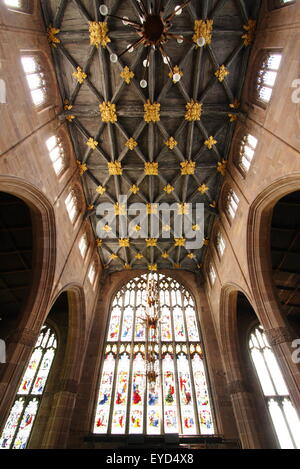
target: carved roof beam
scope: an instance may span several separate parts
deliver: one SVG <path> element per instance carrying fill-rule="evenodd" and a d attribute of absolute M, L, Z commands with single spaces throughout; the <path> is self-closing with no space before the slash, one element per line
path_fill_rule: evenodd
<path fill-rule="evenodd" d="M 90 134 L 88 132 L 82 124 L 78 119 L 74 119 L 72 126 L 73 124 L 79 131 L 83 136 L 84 138 L 88 140 L 90 138 Z M 94 151 L 97 151 L 105 161 L 106 163 L 110 161 L 110 157 L 106 155 L 101 148 L 99 144 Z M 90 155 L 90 148 L 85 155 L 83 161 L 83 163 L 85 163 Z M 80 159 L 82 154 L 81 150 L 79 150 L 79 154 L 77 154 L 78 159 Z M 100 139 L 97 135 L 96 140 Z"/>
<path fill-rule="evenodd" d="M 202 68 L 201 68 L 204 49 L 199 47 L 196 51 L 196 58 L 194 64 L 194 69 L 193 78 L 194 76 L 193 83 L 194 81 L 193 88 L 193 99 L 198 102 L 198 97 L 200 85 L 201 72 Z"/>
<path fill-rule="evenodd" d="M 248 23 L 249 19 L 249 14 L 248 16 L 247 8 L 245 4 L 244 0 L 238 0 L 238 3 L 241 14 L 244 24 Z"/>
<path fill-rule="evenodd" d="M 221 67 L 220 66 L 217 59 L 212 47 L 209 45 L 207 45 L 207 50 L 212 64 L 215 70 L 217 70 Z M 222 82 L 221 84 L 223 85 L 226 93 L 228 97 L 229 103 L 231 103 L 234 101 L 234 97 L 227 83 L 226 77 Z M 213 78 L 214 82 L 215 83 L 218 78 L 214 76 Z"/>
<path fill-rule="evenodd" d="M 163 98 L 164 98 L 169 91 L 173 84 L 172 80 L 167 80 L 166 84 L 163 87 L 157 99 L 159 103 Z M 186 53 L 183 58 L 178 65 L 180 69 L 184 69 L 185 65 L 185 63 L 194 50 L 194 45 L 192 45 Z M 181 32 L 177 33 L 181 35 Z"/>
<path fill-rule="evenodd" d="M 73 0 L 73 3 L 76 5 L 80 12 L 83 18 L 88 22 L 89 22 L 93 20 L 84 6 L 80 0 Z"/>
<path fill-rule="evenodd" d="M 197 121 L 196 124 L 205 140 L 207 140 L 209 137 L 210 136 L 205 127 L 201 121 Z M 221 156 L 216 145 L 213 145 L 212 150 L 216 155 L 219 161 L 220 159 L 221 161 Z M 198 158 L 199 160 L 200 154 L 202 154 L 204 149 L 208 150 L 207 149 L 207 147 L 203 144 L 202 148 L 201 148 L 199 153 L 195 156 L 194 161 L 197 161 Z M 223 124 L 221 128 L 220 128 L 214 136 L 215 137 L 217 137 L 224 127 L 224 123 Z M 225 125 L 228 125 L 227 122 Z"/>
<path fill-rule="evenodd" d="M 142 133 L 146 126 L 146 124 L 143 120 L 139 125 L 136 130 L 132 136 L 133 139 L 137 141 L 139 137 Z M 118 121 L 115 124 L 116 127 L 125 139 L 127 141 L 128 141 L 130 137 Z M 140 149 L 138 145 L 134 150 L 137 155 L 141 160 L 144 164 L 147 160 L 146 158 Z M 118 160 L 121 162 L 125 157 L 130 150 L 125 146 L 121 153 L 120 154 Z"/>
<path fill-rule="evenodd" d="M 77 63 L 68 51 L 67 51 L 62 43 L 60 43 L 57 48 L 61 51 L 64 56 L 75 69 L 79 66 Z M 103 98 L 102 96 L 99 92 L 95 87 L 90 81 L 88 77 L 85 80 L 85 81 L 100 102 L 101 100 L 102 102 Z M 87 72 L 89 66 L 94 56 L 95 52 L 95 48 L 92 48 L 92 49 L 85 65 L 83 68 L 83 72 Z M 77 83 L 70 99 L 70 103 L 73 104 L 81 87 L 82 86 L 78 83 Z"/>
<path fill-rule="evenodd" d="M 122 79 L 122 81 L 117 88 L 114 93 L 111 102 L 113 103 L 117 103 L 124 88 L 125 87 L 127 86 L 125 82 Z M 134 87 L 143 104 L 147 101 L 135 77 L 134 76 L 131 82 Z M 143 48 L 139 48 L 136 52 L 136 57 L 132 65 L 130 67 L 131 72 L 135 72 L 135 71 L 137 67 L 140 62 L 140 59 L 143 52 Z M 122 58 L 118 58 L 118 62 L 117 63 L 121 73 L 124 68 L 124 62 L 123 64 Z M 108 50 L 109 50 L 111 54 L 113 52 L 111 46 L 108 46 Z"/>
<path fill-rule="evenodd" d="M 228 0 L 219 0 L 216 4 L 213 9 L 210 13 L 209 15 L 211 19 L 213 19 L 221 8 L 223 7 Z"/>
<path fill-rule="evenodd" d="M 188 123 L 185 119 L 181 123 L 174 136 L 175 140 L 179 141 L 182 134 L 185 128 Z M 162 135 L 166 140 L 170 137 L 166 130 L 162 121 L 161 121 L 157 123 L 157 126 L 160 131 Z M 181 161 L 185 161 L 185 157 L 182 153 L 180 149 L 176 146 L 173 151 L 178 157 Z M 159 161 L 160 159 L 164 154 L 167 150 L 164 146 L 156 158 L 155 161 Z"/>

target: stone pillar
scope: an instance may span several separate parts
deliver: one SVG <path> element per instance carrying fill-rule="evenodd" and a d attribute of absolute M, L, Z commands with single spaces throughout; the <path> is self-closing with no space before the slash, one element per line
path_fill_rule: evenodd
<path fill-rule="evenodd" d="M 231 398 L 233 408 L 241 442 L 243 449 L 262 449 L 263 447 L 259 437 L 258 424 L 256 417 L 255 418 L 256 410 L 253 401 L 253 395 L 249 390 L 246 383 L 242 380 L 235 380 L 228 383 L 228 392 Z"/>
<path fill-rule="evenodd" d="M 66 448 L 69 435 L 70 427 L 77 396 L 78 388 L 78 383 L 74 380 L 63 380 L 60 384 L 60 389 L 54 393 L 51 403 L 51 412 L 45 429 L 45 433 L 41 445 L 42 449 L 62 449 Z M 34 440 L 30 446 L 30 448 L 34 447 Z"/>

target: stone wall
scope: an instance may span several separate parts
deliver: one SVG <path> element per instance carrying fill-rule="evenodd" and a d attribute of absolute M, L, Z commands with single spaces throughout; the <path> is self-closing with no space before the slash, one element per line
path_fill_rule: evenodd
<path fill-rule="evenodd" d="M 5 421 L 16 392 L 18 384 L 40 329 L 47 317 L 53 303 L 63 291 L 68 292 L 69 298 L 69 327 L 67 349 L 69 353 L 79 336 L 81 343 L 79 358 L 73 353 L 73 363 L 66 368 L 65 383 L 71 383 L 76 374 L 76 380 L 80 379 L 82 364 L 78 359 L 82 360 L 85 353 L 93 317 L 98 291 L 96 287 L 101 270 L 94 238 L 90 223 L 85 217 L 86 207 L 75 157 L 67 129 L 68 124 L 60 119 L 62 107 L 49 45 L 38 1 L 34 1 L 32 14 L 28 14 L 9 10 L 1 1 L 0 6 L 0 78 L 6 82 L 6 103 L 0 104 L 0 191 L 11 193 L 22 199 L 29 205 L 32 214 L 34 234 L 34 255 L 33 282 L 30 296 L 22 313 L 20 322 L 8 346 L 7 363 L 1 366 L 0 401 L 0 424 Z M 23 53 L 37 53 L 44 68 L 47 84 L 47 100 L 45 105 L 37 109 L 33 104 L 20 59 Z M 67 166 L 61 176 L 57 177 L 52 165 L 46 145 L 46 140 L 53 135 L 59 135 L 63 143 Z M 70 221 L 66 209 L 65 200 L 72 186 L 78 186 L 82 199 L 78 216 L 74 225 Z M 64 401 L 63 413 L 66 417 L 72 410 L 72 405 L 66 396 L 73 386 L 69 385 L 59 391 L 66 393 L 62 396 L 55 395 L 54 405 L 60 409 Z M 78 245 L 81 237 L 86 232 L 90 243 L 87 254 L 83 261 Z M 97 277 L 93 286 L 87 276 L 90 265 L 95 259 L 97 266 Z M 51 427 L 51 432 L 57 432 L 62 423 L 60 415 L 55 425 Z M 68 432 L 60 433 L 60 443 L 63 447 Z M 48 443 L 55 446 L 57 439 L 57 435 Z"/>
<path fill-rule="evenodd" d="M 292 101 L 294 80 L 300 79 L 300 6 L 299 2 L 274 10 L 267 9 L 269 2 L 263 1 L 255 42 L 251 56 L 242 99 L 242 109 L 247 117 L 238 123 L 233 140 L 228 167 L 219 203 L 220 216 L 215 225 L 204 267 L 206 273 L 211 262 L 217 274 L 215 282 L 212 286 L 206 274 L 206 292 L 216 330 L 228 382 L 238 382 L 241 378 L 241 364 L 238 359 L 241 351 L 238 342 L 237 306 L 236 302 L 237 292 L 241 292 L 246 296 L 269 337 L 276 337 L 272 344 L 295 404 L 300 410 L 300 368 L 292 360 L 291 335 L 287 321 L 280 309 L 272 279 L 269 238 L 272 210 L 278 200 L 289 193 L 300 189 L 300 104 Z M 270 103 L 265 109 L 254 103 L 253 92 L 254 75 L 262 50 L 282 50 L 282 60 Z M 257 415 L 251 397 L 241 390 L 234 395 L 233 402 L 240 436 L 244 447 L 258 447 L 264 444 L 257 437 Z M 249 133 L 259 140 L 249 172 L 245 176 L 241 173 L 236 164 L 241 137 Z M 224 211 L 222 196 L 228 187 L 234 190 L 240 201 L 235 218 L 231 223 Z M 220 230 L 227 245 L 224 254 L 220 260 L 215 243 L 215 237 Z"/>

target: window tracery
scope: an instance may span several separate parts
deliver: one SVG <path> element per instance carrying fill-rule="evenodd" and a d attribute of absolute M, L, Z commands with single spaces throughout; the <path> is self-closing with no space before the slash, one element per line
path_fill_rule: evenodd
<path fill-rule="evenodd" d="M 273 90 L 276 80 L 279 68 L 281 63 L 282 55 L 279 51 L 266 51 L 260 63 L 256 81 L 256 98 L 258 102 L 265 106 L 270 102 Z"/>
<path fill-rule="evenodd" d="M 39 59 L 38 55 L 25 55 L 21 57 L 21 62 L 25 73 L 31 96 L 33 102 L 36 107 L 42 106 L 47 101 L 46 83 L 44 71 Z"/>
<path fill-rule="evenodd" d="M 151 273 L 133 279 L 118 292 L 113 300 L 107 334 L 93 432 L 100 434 L 141 434 L 158 435 L 170 433 L 179 433 L 188 435 L 213 434 L 214 430 L 203 353 L 194 300 L 188 291 L 175 280 L 158 273 Z M 151 328 L 146 329 L 146 301 L 145 294 L 149 275 L 159 284 L 159 298 L 160 318 L 158 330 L 158 338 L 154 351 L 155 366 L 158 371 L 158 375 L 155 381 L 150 381 L 146 371 L 146 362 L 145 358 L 146 348 L 151 332 Z"/>
<path fill-rule="evenodd" d="M 27 445 L 40 404 L 41 400 L 56 352 L 57 346 L 57 341 L 55 333 L 49 326 L 45 325 L 42 329 L 30 358 L 29 363 L 23 376 L 14 402 L 0 438 L 0 449 L 25 449 Z"/>
<path fill-rule="evenodd" d="M 269 413 L 281 448 L 290 449 L 300 448 L 300 422 L 295 409 L 290 399 L 289 392 L 274 354 L 261 325 L 251 332 L 249 343 L 249 347 L 254 366 L 264 395 Z"/>

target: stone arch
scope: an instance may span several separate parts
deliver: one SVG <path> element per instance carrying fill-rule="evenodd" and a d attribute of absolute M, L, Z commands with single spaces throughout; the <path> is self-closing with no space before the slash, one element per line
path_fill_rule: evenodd
<path fill-rule="evenodd" d="M 58 292 L 52 300 L 46 320 L 57 332 L 58 340 L 58 355 L 59 363 L 56 364 L 54 374 L 50 379 L 46 400 L 41 405 L 41 411 L 37 419 L 36 425 L 30 443 L 30 448 L 65 448 L 69 434 L 71 422 L 76 401 L 78 389 L 82 371 L 85 346 L 85 302 L 83 289 L 78 284 L 68 284 Z M 63 296 L 67 303 L 66 314 L 62 325 L 63 331 L 60 330 L 60 324 L 47 317 L 51 314 L 53 308 Z"/>
<path fill-rule="evenodd" d="M 234 413 L 239 435 L 243 448 L 262 448 L 266 444 L 264 436 L 260 432 L 257 423 L 257 410 L 252 388 L 249 384 L 247 377 L 244 371 L 244 365 L 241 353 L 241 348 L 238 325 L 238 295 L 243 295 L 247 300 L 256 315 L 250 296 L 238 285 L 231 283 L 223 286 L 221 291 L 220 306 L 220 340 L 222 353 L 222 357 L 227 380 L 228 392 L 231 398 Z"/>
<path fill-rule="evenodd" d="M 9 339 L 7 346 L 7 362 L 3 367 L 1 378 L 2 383 L 1 394 L 1 414 L 5 416 L 9 408 L 19 380 L 42 325 L 49 304 L 55 271 L 56 256 L 56 231 L 54 211 L 53 206 L 43 193 L 39 191 L 36 187 L 20 178 L 9 176 L 0 176 L 0 191 L 8 193 L 21 199 L 31 210 L 33 233 L 33 244 L 35 248 L 33 254 L 33 263 L 36 267 L 33 272 L 31 287 L 29 295 L 17 328 Z"/>
<path fill-rule="evenodd" d="M 283 197 L 300 189 L 300 173 L 295 173 L 294 175 L 281 178 L 276 181 L 259 194 L 250 207 L 247 228 L 247 252 L 250 283 L 253 296 L 255 299 L 256 309 L 259 313 L 259 318 L 261 323 L 264 328 L 278 360 L 285 379 L 296 407 L 300 409 L 300 365 L 293 362 L 292 357 L 293 348 L 290 346 L 293 339 L 288 322 L 282 313 L 278 298 L 277 297 L 274 284 L 271 273 L 271 257 L 269 245 L 271 223 L 273 210 L 277 202 Z"/>
<path fill-rule="evenodd" d="M 252 301 L 247 292 L 246 292 L 238 285 L 231 283 L 223 286 L 221 291 L 220 302 L 220 340 L 227 365 L 226 367 L 228 376 L 230 376 L 230 380 L 234 381 L 241 379 L 241 375 L 239 374 L 238 357 L 238 338 L 236 325 L 237 317 L 237 296 L 240 291 L 248 300 L 252 306 Z"/>
<path fill-rule="evenodd" d="M 66 376 L 62 379 L 77 381 L 79 380 L 81 370 L 80 367 L 82 359 L 82 354 L 84 349 L 86 330 L 86 307 L 84 293 L 82 286 L 75 284 L 69 284 L 65 286 L 56 294 L 51 303 L 51 307 L 49 309 L 49 313 L 56 300 L 64 293 L 66 293 L 68 297 L 68 340 L 65 361 L 66 361 L 64 369 L 62 371 L 62 375 Z"/>
<path fill-rule="evenodd" d="M 33 242 L 36 246 L 34 253 L 33 263 L 36 266 L 32 281 L 33 286 L 24 313 L 22 324 L 26 324 L 27 329 L 40 330 L 39 324 L 43 321 L 42 312 L 47 310 L 50 298 L 55 269 L 56 233 L 55 217 L 53 206 L 43 193 L 31 184 L 19 178 L 6 176 L 0 176 L 0 191 L 9 193 L 23 200 L 31 210 L 33 230 Z M 32 310 L 41 312 L 41 314 L 31 314 Z"/>
<path fill-rule="evenodd" d="M 259 194 L 250 207 L 247 228 L 247 252 L 250 281 L 253 295 L 256 300 L 257 308 L 261 321 L 266 329 L 274 327 L 274 320 L 275 316 L 279 327 L 285 327 L 285 322 L 283 319 L 275 293 L 274 286 L 270 274 L 270 269 L 271 263 L 269 249 L 269 241 L 271 221 L 274 206 L 283 197 L 288 194 L 300 189 L 300 173 L 292 176 L 287 176 L 276 181 L 271 185 Z M 271 303 L 273 314 L 272 318 L 268 318 L 268 310 L 271 308 L 266 308 L 267 302 Z"/>

